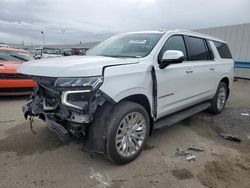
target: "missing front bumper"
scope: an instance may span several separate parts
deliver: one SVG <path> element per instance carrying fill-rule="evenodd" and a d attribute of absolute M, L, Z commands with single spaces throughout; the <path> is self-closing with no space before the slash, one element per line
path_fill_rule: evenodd
<path fill-rule="evenodd" d="M 35 116 L 43 120 L 48 124 L 48 128 L 52 131 L 56 133 L 62 141 L 68 140 L 68 135 L 70 134 L 76 137 L 84 136 L 87 134 L 86 130 L 88 130 L 87 127 L 93 120 L 98 106 L 102 106 L 105 101 L 113 102 L 108 96 L 99 90 L 91 93 L 92 94 L 88 93 L 88 97 L 83 99 L 89 99 L 85 101 L 81 101 L 85 104 L 83 108 L 75 108 L 75 106 L 65 104 L 65 99 L 63 94 L 68 93 L 79 93 L 75 90 L 65 91 L 59 91 L 54 88 L 50 86 L 44 87 L 42 84 L 38 83 L 38 85 L 35 89 L 28 102 L 23 108 L 23 112 L 26 119 L 30 119 L 31 131 L 32 129 L 32 121 Z"/>

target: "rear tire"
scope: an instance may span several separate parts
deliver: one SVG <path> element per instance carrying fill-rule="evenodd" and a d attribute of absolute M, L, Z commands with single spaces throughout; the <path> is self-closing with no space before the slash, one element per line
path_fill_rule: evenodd
<path fill-rule="evenodd" d="M 209 102 L 211 102 L 211 106 L 208 110 L 209 112 L 214 114 L 218 114 L 222 112 L 225 106 L 228 96 L 228 87 L 225 82 L 220 82 L 217 89 L 216 93 L 212 100 Z"/>
<path fill-rule="evenodd" d="M 125 101 L 116 105 L 112 111 L 107 127 L 106 148 L 106 155 L 109 160 L 118 164 L 125 164 L 130 162 L 137 158 L 142 151 L 147 141 L 149 134 L 150 126 L 150 122 L 148 114 L 144 107 L 139 104 L 132 102 Z"/>

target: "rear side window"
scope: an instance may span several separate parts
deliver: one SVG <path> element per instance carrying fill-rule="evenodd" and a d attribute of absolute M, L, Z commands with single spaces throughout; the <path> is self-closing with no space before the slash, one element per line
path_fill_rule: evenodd
<path fill-rule="evenodd" d="M 185 60 L 187 58 L 187 54 L 185 45 L 184 41 L 183 36 L 179 35 L 173 35 L 175 36 L 171 36 L 166 42 L 162 48 L 159 54 L 158 58 L 159 62 L 161 60 L 163 55 L 165 51 L 170 50 L 178 50 L 183 52 Z"/>
<path fill-rule="evenodd" d="M 232 59 L 232 56 L 229 49 L 228 45 L 224 43 L 219 42 L 215 42 L 214 40 L 215 47 L 216 45 L 217 50 L 219 53 L 221 58 Z"/>
<path fill-rule="evenodd" d="M 205 60 L 211 60 L 211 58 L 208 47 L 205 40 L 201 38 L 194 37 L 190 37 L 189 35 L 188 40 L 189 52 L 189 59 L 190 61 Z"/>

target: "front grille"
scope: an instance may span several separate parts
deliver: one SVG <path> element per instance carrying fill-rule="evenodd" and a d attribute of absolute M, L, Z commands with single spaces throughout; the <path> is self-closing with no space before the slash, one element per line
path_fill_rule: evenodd
<path fill-rule="evenodd" d="M 27 75 L 16 73 L 10 74 L 12 73 L 0 73 L 0 79 L 31 79 L 31 77 Z"/>
<path fill-rule="evenodd" d="M 21 88 L 0 88 L 0 94 L 1 92 L 4 93 L 19 92 L 32 92 L 33 90 L 33 88 L 28 87 L 25 87 Z"/>

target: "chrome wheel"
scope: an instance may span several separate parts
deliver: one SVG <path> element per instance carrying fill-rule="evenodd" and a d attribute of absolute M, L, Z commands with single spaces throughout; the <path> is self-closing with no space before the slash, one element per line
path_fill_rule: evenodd
<path fill-rule="evenodd" d="M 225 87 L 221 87 L 218 92 L 217 101 L 217 106 L 218 110 L 219 110 L 221 111 L 224 107 L 226 101 L 227 95 L 227 91 Z"/>
<path fill-rule="evenodd" d="M 124 157 L 129 157 L 135 154 L 141 148 L 146 136 L 146 123 L 145 119 L 142 114 L 141 114 L 137 112 L 133 112 L 125 116 L 122 120 L 118 127 L 116 134 L 116 148 L 120 155 Z"/>

